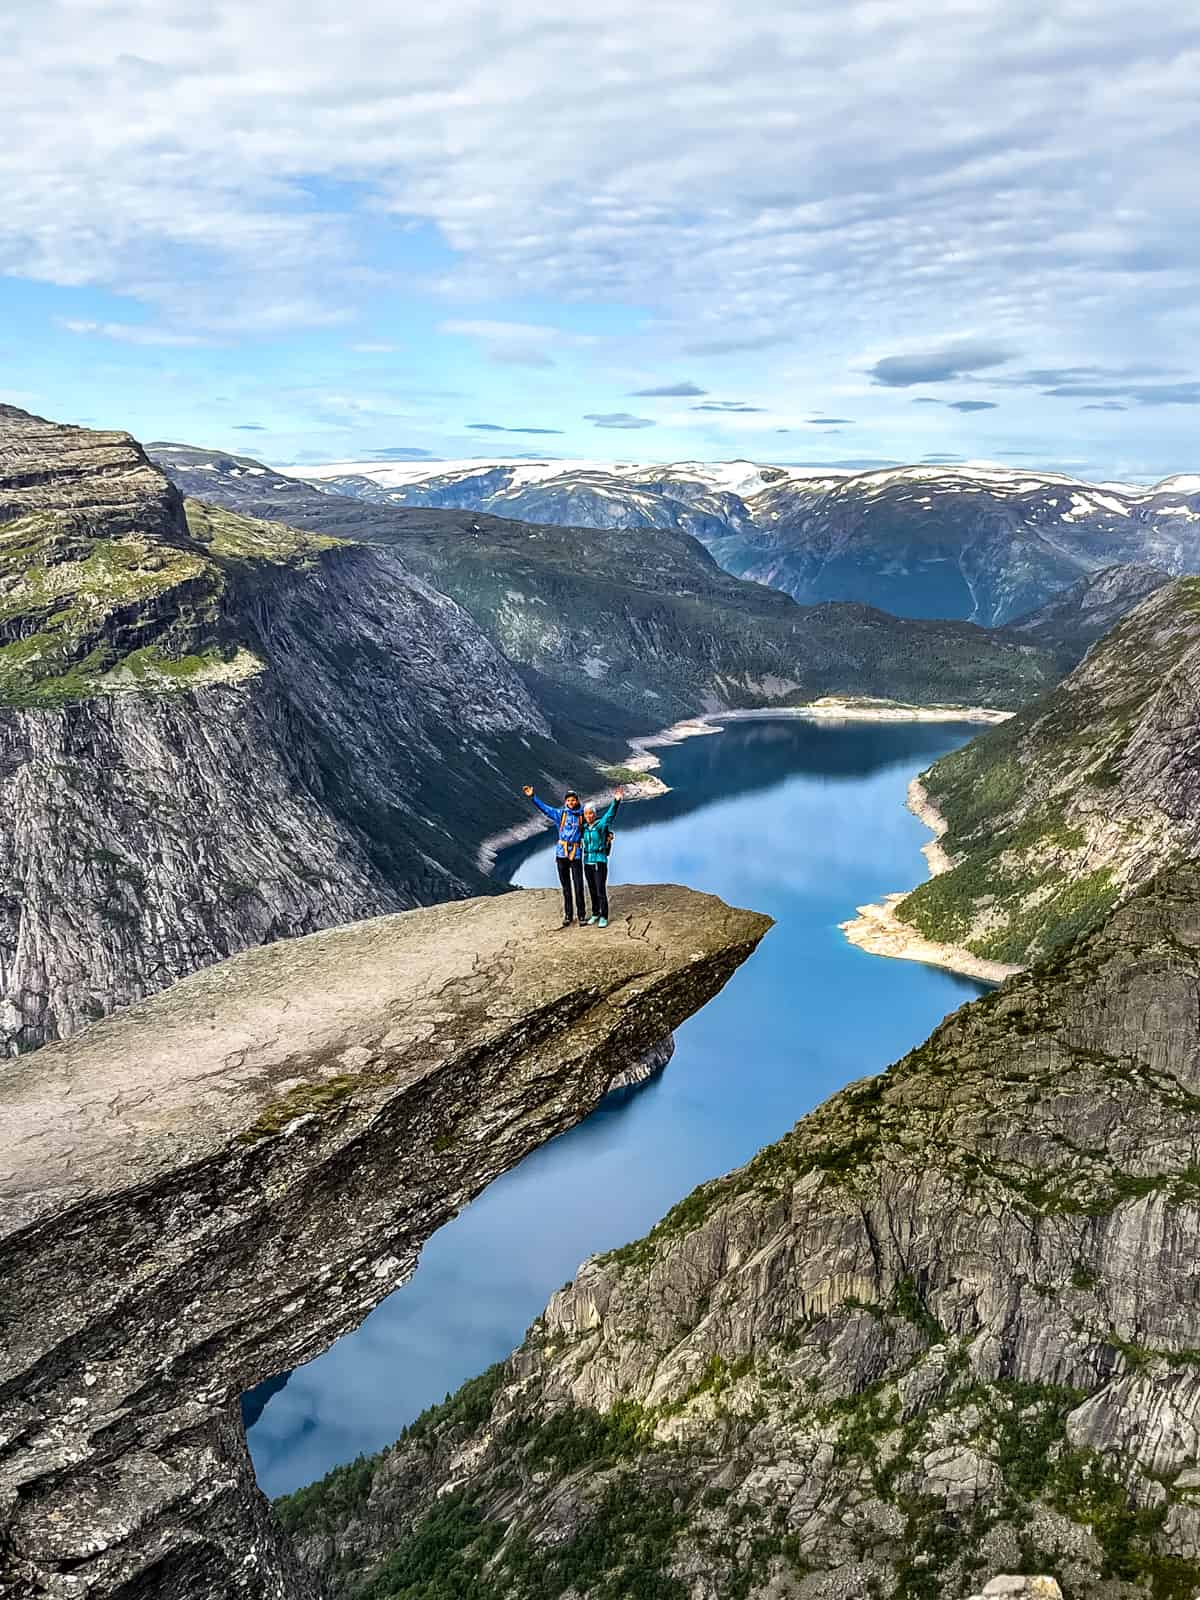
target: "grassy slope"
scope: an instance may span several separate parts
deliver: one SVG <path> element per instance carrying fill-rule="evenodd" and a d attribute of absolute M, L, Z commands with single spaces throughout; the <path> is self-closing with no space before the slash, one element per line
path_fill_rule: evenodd
<path fill-rule="evenodd" d="M 126 533 L 116 537 L 66 532 L 53 512 L 34 512 L 0 527 L 0 703 L 52 707 L 108 691 L 162 692 L 250 674 L 262 665 L 232 627 L 225 602 L 231 578 L 252 579 L 256 563 L 304 567 L 335 541 L 193 504 L 188 505 L 189 540 L 170 541 L 151 534 Z"/>
<path fill-rule="evenodd" d="M 906 896 L 897 913 L 929 938 L 965 947 L 987 959 L 1019 963 L 1044 954 L 1097 922 L 1126 889 L 1162 866 L 1198 820 L 1192 815 L 1166 816 L 1184 792 L 1159 776 L 1152 749 L 1130 749 L 1176 694 L 1191 695 L 1200 672 L 1200 580 L 1192 577 L 1158 590 L 1111 630 L 1083 664 L 1054 691 L 1010 720 L 935 763 L 921 778 L 949 825 L 942 842 L 956 865 Z"/>

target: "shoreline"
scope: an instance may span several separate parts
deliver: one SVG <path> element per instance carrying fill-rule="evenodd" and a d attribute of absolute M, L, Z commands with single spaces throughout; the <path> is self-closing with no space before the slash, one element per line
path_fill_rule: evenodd
<path fill-rule="evenodd" d="M 977 956 L 967 949 L 929 940 L 897 916 L 896 909 L 911 890 L 885 895 L 881 901 L 856 908 L 856 916 L 838 925 L 846 938 L 852 944 L 870 954 L 940 967 L 977 981 L 997 985 L 1024 969 L 1019 966 L 992 961 Z M 921 847 L 931 877 L 940 875 L 954 865 L 940 842 L 949 825 L 917 776 L 911 779 L 905 805 L 935 836 Z"/>
<path fill-rule="evenodd" d="M 1008 720 L 1016 713 L 983 707 L 924 706 L 828 696 L 797 706 L 700 712 L 652 733 L 628 739 L 630 757 L 618 764 L 646 775 L 643 780 L 626 786 L 626 801 L 651 800 L 671 791 L 653 772 L 662 765 L 654 750 L 679 744 L 688 738 L 720 734 L 726 722 L 759 719 L 794 719 L 839 723 L 855 721 L 904 722 L 949 722 L 960 721 L 993 724 Z M 537 815 L 486 837 L 476 851 L 477 868 L 490 877 L 500 851 L 530 838 L 546 827 L 543 817 Z M 611 791 L 603 789 L 582 799 L 599 802 Z M 965 959 L 974 961 L 969 952 L 962 952 Z"/>
<path fill-rule="evenodd" d="M 713 720 L 722 722 L 759 718 L 801 719 L 819 721 L 935 722 L 968 722 L 992 725 L 1007 721 L 1017 713 L 984 707 L 926 706 L 823 697 L 815 701 L 792 707 L 765 708 L 761 710 L 737 710 L 710 714 Z"/>
<path fill-rule="evenodd" d="M 703 715 L 684 719 L 659 731 L 629 739 L 628 746 L 632 754 L 623 761 L 609 766 L 622 766 L 644 775 L 639 781 L 625 785 L 625 802 L 633 802 L 655 799 L 670 792 L 669 786 L 652 774 L 662 764 L 653 752 L 655 748 L 680 744 L 685 738 L 720 733 L 722 728 L 710 724 Z M 528 839 L 545 830 L 545 819 L 538 813 L 490 836 L 480 843 L 476 856 L 477 868 L 490 876 L 500 851 Z M 596 793 L 581 797 L 583 803 L 599 803 L 611 793 L 611 786 Z"/>

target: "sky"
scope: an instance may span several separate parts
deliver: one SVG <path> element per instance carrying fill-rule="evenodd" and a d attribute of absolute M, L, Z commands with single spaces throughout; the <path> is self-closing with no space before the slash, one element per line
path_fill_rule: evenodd
<path fill-rule="evenodd" d="M 630 460 L 731 459 L 823 464 L 982 459 L 1100 478 L 1150 479 L 1200 467 L 1200 95 L 1200 7 L 1144 10 L 1110 0 L 719 0 L 535 0 L 386 7 L 369 0 L 7 0 L 0 15 L 0 399 L 46 415 L 290 463 L 520 456 Z"/>

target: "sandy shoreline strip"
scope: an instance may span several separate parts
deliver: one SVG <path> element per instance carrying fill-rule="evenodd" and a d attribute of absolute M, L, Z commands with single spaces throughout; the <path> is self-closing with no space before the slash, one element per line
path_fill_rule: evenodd
<path fill-rule="evenodd" d="M 1019 971 L 1022 967 L 982 959 L 965 948 L 947 945 L 927 939 L 896 915 L 896 908 L 906 897 L 907 892 L 886 895 L 880 902 L 858 907 L 856 917 L 839 925 L 849 942 L 872 954 L 910 960 L 939 967 L 985 983 L 998 984 Z M 940 841 L 949 826 L 918 778 L 914 778 L 908 787 L 907 806 L 935 835 L 922 848 L 931 876 L 938 876 L 953 865 Z"/>
<path fill-rule="evenodd" d="M 839 722 L 860 721 L 887 722 L 964 722 L 996 724 L 1007 720 L 1016 713 L 983 707 L 925 706 L 824 697 L 812 702 L 794 707 L 767 708 L 762 710 L 742 710 L 712 713 L 711 721 L 722 722 L 750 719 L 782 718 Z"/>

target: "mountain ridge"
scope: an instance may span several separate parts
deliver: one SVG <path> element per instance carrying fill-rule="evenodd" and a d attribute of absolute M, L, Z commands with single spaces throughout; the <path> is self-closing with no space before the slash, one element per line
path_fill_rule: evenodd
<path fill-rule="evenodd" d="M 942 702 L 1013 707 L 1049 683 L 1054 671 L 1047 654 L 1010 635 L 961 623 L 898 619 L 856 603 L 802 607 L 775 590 L 731 577 L 688 532 L 674 528 L 570 528 L 448 508 L 384 506 L 301 486 L 246 458 L 179 445 L 158 449 L 158 460 L 185 491 L 270 516 L 287 516 L 304 528 L 384 544 L 433 585 L 453 595 L 551 706 L 556 737 L 569 743 L 567 723 L 577 718 L 599 730 L 642 733 L 701 711 L 794 703 L 830 693 L 882 696 L 910 702 Z"/>
<path fill-rule="evenodd" d="M 1200 479 L 1180 473 L 1149 487 L 1090 483 L 1059 473 L 993 466 L 922 464 L 859 470 L 753 468 L 751 464 L 680 464 L 667 467 L 562 463 L 483 463 L 472 465 L 358 463 L 341 479 L 333 467 L 307 469 L 311 478 L 380 503 L 455 506 L 547 522 L 675 527 L 699 537 L 728 571 L 784 589 L 803 603 L 854 599 L 905 616 L 965 618 L 987 625 L 1003 624 L 1044 603 L 1082 577 L 1119 561 L 1158 564 L 1173 574 L 1200 569 Z"/>

